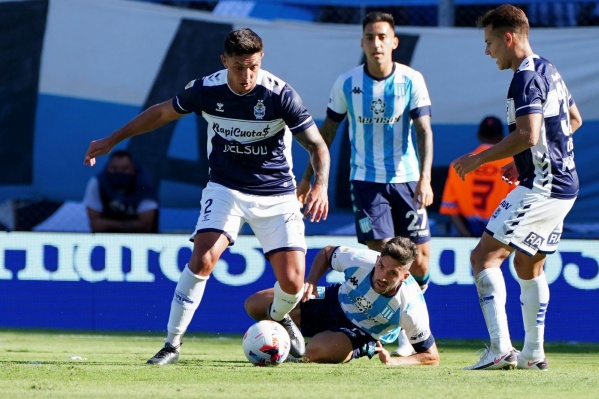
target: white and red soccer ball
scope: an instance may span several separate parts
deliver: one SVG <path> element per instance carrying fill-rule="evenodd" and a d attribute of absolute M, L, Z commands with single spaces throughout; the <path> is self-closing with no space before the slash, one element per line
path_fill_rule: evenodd
<path fill-rule="evenodd" d="M 287 332 L 279 323 L 268 320 L 262 320 L 249 327 L 243 338 L 243 350 L 245 355 L 250 362 L 257 366 L 275 366 L 283 363 L 289 354 L 290 346 L 290 338 Z"/>

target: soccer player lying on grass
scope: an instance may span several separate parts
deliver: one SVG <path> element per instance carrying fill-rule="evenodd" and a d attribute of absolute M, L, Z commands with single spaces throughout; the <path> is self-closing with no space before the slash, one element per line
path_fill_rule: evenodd
<path fill-rule="evenodd" d="M 320 363 L 343 363 L 362 356 L 373 357 L 377 352 L 381 362 L 388 365 L 439 365 L 439 354 L 429 324 L 428 312 L 422 291 L 408 271 L 417 254 L 417 248 L 408 238 L 396 237 L 387 242 L 380 253 L 372 250 L 333 246 L 328 246 L 321 250 L 315 258 L 305 283 L 305 293 L 300 304 L 290 312 L 290 316 L 301 329 L 303 335 L 310 338 L 302 361 Z M 257 320 L 267 319 L 265 310 L 274 297 L 273 288 L 255 293 L 246 300 L 245 307 L 249 315 Z M 383 345 L 396 341 L 401 326 L 405 330 L 415 353 L 406 357 L 392 357 Z M 331 269 L 345 273 L 345 282 L 327 286 L 324 292 L 317 287 L 317 281 Z"/>

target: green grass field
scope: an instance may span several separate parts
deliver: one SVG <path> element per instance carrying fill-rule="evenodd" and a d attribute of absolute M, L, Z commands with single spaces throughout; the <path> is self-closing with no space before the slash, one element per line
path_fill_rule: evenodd
<path fill-rule="evenodd" d="M 241 336 L 187 335 L 179 364 L 163 367 L 149 366 L 144 363 L 162 346 L 163 335 L 105 334 L 12 330 L 0 330 L 0 398 L 302 398 L 356 398 L 360 399 L 413 397 L 418 398 L 599 398 L 599 344 L 545 344 L 551 370 L 546 373 L 521 370 L 462 372 L 461 367 L 476 361 L 475 352 L 483 346 L 484 342 L 438 341 L 442 363 L 440 367 L 390 367 L 382 365 L 376 357 L 370 360 L 364 358 L 342 365 L 327 365 L 286 363 L 277 367 L 261 368 L 250 365 L 241 351 Z"/>

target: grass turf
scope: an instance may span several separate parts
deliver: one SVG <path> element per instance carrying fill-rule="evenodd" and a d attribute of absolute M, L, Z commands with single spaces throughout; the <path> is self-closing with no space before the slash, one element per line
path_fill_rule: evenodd
<path fill-rule="evenodd" d="M 0 330 L 0 398 L 310 398 L 363 399 L 380 397 L 469 398 L 526 398 L 530 397 L 555 398 L 597 398 L 599 390 L 599 344 L 569 344 L 545 343 L 550 370 L 545 373 L 523 370 L 499 371 L 461 371 L 463 366 L 476 362 L 475 352 L 485 344 L 481 341 L 438 341 L 442 364 L 438 367 L 391 367 L 382 365 L 376 357 L 371 360 L 364 358 L 340 365 L 297 364 L 287 363 L 277 367 L 261 368 L 250 365 L 242 354 L 240 336 L 191 334 L 186 336 L 179 364 L 161 367 L 144 364 L 162 345 L 163 335 L 135 334 L 105 334 L 20 330 Z"/>

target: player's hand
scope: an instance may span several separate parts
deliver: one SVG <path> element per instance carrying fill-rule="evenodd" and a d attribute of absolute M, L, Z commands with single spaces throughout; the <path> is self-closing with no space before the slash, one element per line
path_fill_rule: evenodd
<path fill-rule="evenodd" d="M 461 179 L 464 180 L 466 175 L 481 166 L 479 159 L 476 154 L 467 154 L 460 157 L 453 162 L 453 167 L 456 172 Z"/>
<path fill-rule="evenodd" d="M 296 194 L 299 202 L 302 207 L 305 205 L 307 198 L 308 194 L 312 188 L 310 182 L 302 178 L 298 184 L 296 190 Z"/>
<path fill-rule="evenodd" d="M 307 194 L 304 209 L 304 218 L 310 217 L 310 222 L 319 222 L 322 218 L 322 220 L 326 220 L 328 213 L 329 206 L 327 192 L 324 186 L 319 184 L 315 184 L 312 188 Z"/>
<path fill-rule="evenodd" d="M 319 296 L 317 291 L 317 287 L 316 285 L 306 281 L 304 284 L 304 293 L 301 302 L 305 302 L 313 298 L 318 298 Z"/>
<path fill-rule="evenodd" d="M 107 154 L 112 150 L 112 146 L 106 138 L 97 140 L 91 142 L 89 147 L 85 155 L 83 163 L 85 165 L 89 165 L 93 167 L 96 162 L 95 158 L 99 156 Z"/>
<path fill-rule="evenodd" d="M 417 183 L 415 189 L 414 196 L 413 198 L 414 202 L 418 204 L 418 208 L 421 209 L 432 204 L 433 200 L 433 192 L 431 184 L 429 179 L 425 178 L 421 178 Z"/>
<path fill-rule="evenodd" d="M 518 173 L 514 162 L 511 162 L 501 168 L 502 172 L 502 180 L 511 185 L 512 184 L 517 184 L 518 182 Z"/>
<path fill-rule="evenodd" d="M 375 352 L 377 352 L 379 357 L 379 360 L 384 364 L 390 364 L 391 362 L 391 358 L 392 358 L 390 354 L 383 346 L 380 341 L 376 342 Z"/>

